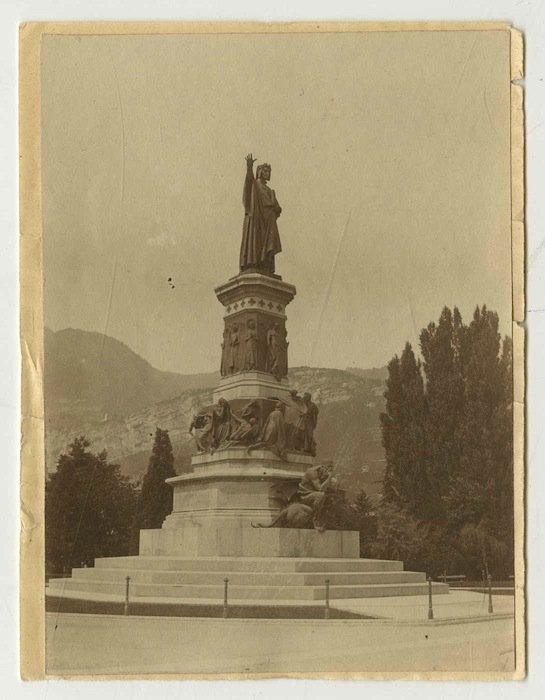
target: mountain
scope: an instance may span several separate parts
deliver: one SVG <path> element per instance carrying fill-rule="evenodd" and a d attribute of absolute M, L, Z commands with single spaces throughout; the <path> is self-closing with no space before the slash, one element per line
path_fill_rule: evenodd
<path fill-rule="evenodd" d="M 183 375 L 171 372 L 163 372 L 156 369 L 120 341 L 99 333 L 82 331 L 70 328 L 56 332 L 46 329 L 44 341 L 45 363 L 45 395 L 47 417 L 57 426 L 79 428 L 83 419 L 93 422 L 121 418 L 140 409 L 144 409 L 156 402 L 175 397 L 187 389 L 214 387 L 220 374 Z"/>
<path fill-rule="evenodd" d="M 209 404 L 219 377 L 217 373 L 198 375 L 184 375 L 157 370 L 121 342 L 100 334 L 68 329 L 63 331 L 46 333 L 45 351 L 46 423 L 46 455 L 48 471 L 54 470 L 58 457 L 77 435 L 86 435 L 94 451 L 107 450 L 110 459 L 119 463 L 123 472 L 135 479 L 141 479 L 147 466 L 156 427 L 169 430 L 178 472 L 189 471 L 194 442 L 187 430 L 193 415 L 201 406 Z M 309 391 L 320 410 L 316 439 L 318 446 L 318 460 L 333 459 L 340 477 L 341 485 L 352 492 L 362 488 L 375 495 L 380 489 L 384 465 L 379 416 L 384 407 L 384 383 L 379 370 L 372 370 L 370 375 L 336 369 L 300 367 L 290 370 L 290 383 L 301 392 Z"/>
<path fill-rule="evenodd" d="M 386 366 L 379 368 L 372 368 L 364 369 L 353 367 L 347 367 L 346 370 L 347 372 L 366 379 L 377 379 L 385 382 L 388 376 L 388 370 Z"/>

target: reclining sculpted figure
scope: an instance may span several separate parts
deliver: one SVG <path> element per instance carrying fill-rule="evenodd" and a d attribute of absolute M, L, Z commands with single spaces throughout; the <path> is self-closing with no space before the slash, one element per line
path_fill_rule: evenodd
<path fill-rule="evenodd" d="M 323 517 L 326 498 L 328 493 L 336 488 L 332 464 L 313 466 L 305 472 L 296 492 L 287 504 L 273 520 L 269 525 L 251 523 L 253 527 L 271 527 L 306 528 L 312 527 L 322 533 L 326 528 Z"/>
<path fill-rule="evenodd" d="M 256 524 L 252 523 L 252 527 L 259 528 L 286 527 L 287 528 L 312 528 L 313 511 L 311 507 L 298 502 L 291 502 L 284 508 L 280 512 L 273 520 L 270 524 Z"/>

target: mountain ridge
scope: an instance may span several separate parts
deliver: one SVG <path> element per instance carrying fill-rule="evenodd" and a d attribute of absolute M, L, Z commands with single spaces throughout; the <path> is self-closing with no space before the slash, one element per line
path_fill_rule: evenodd
<path fill-rule="evenodd" d="M 192 417 L 199 408 L 212 401 L 212 391 L 219 379 L 219 372 L 199 375 L 185 375 L 157 370 L 123 343 L 103 334 L 70 329 L 54 332 L 47 329 L 45 342 L 46 432 L 46 459 L 48 472 L 54 470 L 57 459 L 75 437 L 84 434 L 89 440 L 93 451 L 107 450 L 110 459 L 120 464 L 123 472 L 136 480 L 141 478 L 147 466 L 156 426 L 168 430 L 172 441 L 178 473 L 189 470 L 194 441 L 187 432 Z M 377 490 L 384 467 L 384 456 L 381 441 L 379 416 L 384 407 L 384 382 L 380 376 L 381 369 L 364 370 L 299 367 L 289 371 L 290 384 L 301 392 L 309 391 L 320 410 L 316 439 L 318 444 L 318 460 L 332 459 L 336 464 L 343 486 L 352 490 L 364 487 L 371 493 Z"/>

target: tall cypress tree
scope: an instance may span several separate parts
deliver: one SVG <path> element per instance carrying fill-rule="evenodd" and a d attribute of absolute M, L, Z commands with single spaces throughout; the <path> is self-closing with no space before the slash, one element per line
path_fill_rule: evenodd
<path fill-rule="evenodd" d="M 487 517 L 498 537 L 504 540 L 512 553 L 514 549 L 514 499 L 513 462 L 513 382 L 512 343 L 511 338 L 505 336 L 502 343 L 502 352 L 499 364 L 499 370 L 501 385 L 501 397 L 492 418 L 491 433 L 496 471 Z"/>
<path fill-rule="evenodd" d="M 433 497 L 430 490 L 425 430 L 427 415 L 427 409 L 420 363 L 416 359 L 411 345 L 407 342 L 400 360 L 396 356 L 389 364 L 389 375 L 385 394 L 387 411 L 380 416 L 383 429 L 383 441 L 387 457 L 387 469 L 384 484 L 384 496 L 387 501 L 406 507 L 411 513 L 428 516 L 430 508 L 433 504 Z"/>
<path fill-rule="evenodd" d="M 164 482 L 167 478 L 175 476 L 173 451 L 168 431 L 157 428 L 147 471 L 144 477 L 138 505 L 138 524 L 141 529 L 160 528 L 165 518 L 172 510 L 172 488 Z"/>
<path fill-rule="evenodd" d="M 436 516 L 441 520 L 444 516 L 444 510 L 441 505 L 443 497 L 448 489 L 449 480 L 458 468 L 460 453 L 459 424 L 464 402 L 464 381 L 462 373 L 462 354 L 464 331 L 461 317 L 457 308 L 452 312 L 446 306 L 442 311 L 438 324 L 430 323 L 427 328 L 422 330 L 420 337 L 420 346 L 423 358 L 423 366 L 426 378 L 426 396 L 429 413 L 426 429 L 426 437 L 429 453 L 429 478 L 433 490 L 438 496 L 435 503 L 437 509 Z"/>
<path fill-rule="evenodd" d="M 464 381 L 464 405 L 458 420 L 458 436 L 460 447 L 457 468 L 451 472 L 448 497 L 450 521 L 457 525 L 470 523 L 476 525 L 481 524 L 488 513 L 493 514 L 492 502 L 498 486 L 498 451 L 504 452 L 506 435 L 501 435 L 500 418 L 506 411 L 506 386 L 500 362 L 500 336 L 498 331 L 499 321 L 497 314 L 483 308 L 476 307 L 473 318 L 464 335 L 462 352 Z"/>
<path fill-rule="evenodd" d="M 383 482 L 383 499 L 386 503 L 400 505 L 404 503 L 399 477 L 400 467 L 399 446 L 402 435 L 401 425 L 403 424 L 403 393 L 400 372 L 400 362 L 397 354 L 388 364 L 388 374 L 384 395 L 386 402 L 386 411 L 380 414 L 380 418 L 382 429 L 382 442 L 385 452 L 386 464 Z"/>

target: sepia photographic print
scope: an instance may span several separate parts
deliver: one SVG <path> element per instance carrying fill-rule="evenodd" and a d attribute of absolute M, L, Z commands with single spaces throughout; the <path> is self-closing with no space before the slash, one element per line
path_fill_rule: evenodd
<path fill-rule="evenodd" d="M 523 226 L 522 89 L 522 37 L 506 24 L 314 24 L 30 23 L 20 31 L 21 175 L 21 343 L 23 359 L 21 587 L 21 667 L 24 678 L 302 678 L 521 679 L 525 675 L 523 449 L 524 372 Z"/>

